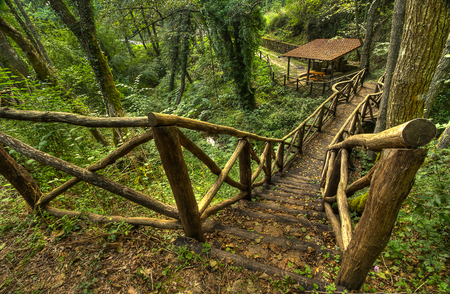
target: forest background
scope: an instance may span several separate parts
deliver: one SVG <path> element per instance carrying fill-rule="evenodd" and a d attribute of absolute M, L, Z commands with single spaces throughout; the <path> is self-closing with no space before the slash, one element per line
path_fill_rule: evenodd
<path fill-rule="evenodd" d="M 369 48 L 370 79 L 375 80 L 384 73 L 388 55 L 394 0 L 372 1 L 331 0 L 241 1 L 186 0 L 176 1 L 91 1 L 83 0 L 17 1 L 5 0 L 0 2 L 0 87 L 2 105 L 22 109 L 79 113 L 92 116 L 144 116 L 151 112 L 173 114 L 233 127 L 264 136 L 281 137 L 305 118 L 323 101 L 324 97 L 295 92 L 272 83 L 266 63 L 256 58 L 263 36 L 301 45 L 318 38 L 367 38 L 366 27 L 371 6 L 377 2 L 372 41 Z M 393 275 L 405 275 L 392 285 L 399 291 L 437 289 L 447 292 L 450 288 L 448 269 L 450 255 L 448 229 L 450 206 L 448 162 L 448 149 L 434 150 L 435 141 L 429 146 L 435 156 L 421 169 L 411 195 L 407 200 L 401 213 L 393 236 L 383 256 L 387 259 L 386 270 L 372 274 L 389 285 Z M 97 131 L 70 126 L 1 120 L 0 130 L 40 150 L 84 167 L 103 157 L 133 134 L 136 130 Z M 59 231 L 58 241 L 87 229 L 81 220 L 48 218 L 44 223 L 34 215 L 26 214 L 27 222 L 23 220 L 26 205 L 15 193 L 10 184 L 2 179 L 0 236 L 24 235 L 19 245 L 30 250 L 29 259 L 48 243 L 43 236 Z M 171 193 L 153 143 L 149 143 L 137 155 L 137 161 L 127 158 L 107 170 L 117 181 L 127 183 L 159 200 L 172 204 Z M 107 214 L 139 216 L 146 212 L 109 193 L 83 183 L 59 200 L 58 207 Z M 68 176 L 26 158 L 11 150 L 6 150 L 29 171 L 45 192 L 68 180 Z M 189 131 L 190 136 L 220 165 L 224 165 L 233 151 L 234 139 L 224 136 L 211 136 Z M 442 88 L 429 116 L 442 132 L 450 120 L 449 85 L 447 81 Z M 216 178 L 193 158 L 186 156 L 191 178 L 200 177 L 193 189 L 197 197 L 204 194 Z M 120 224 L 115 226 L 98 227 L 99 231 L 126 233 L 131 228 Z M 233 195 L 232 188 L 223 187 L 217 200 Z M 7 278 L 0 288 L 14 284 L 14 278 Z M 14 252 L 2 257 L 14 264 Z M 347 57 L 356 62 L 362 57 L 357 53 Z M 35 228 L 25 235 L 28 229 L 31 222 Z M 72 195 L 87 195 L 91 197 L 69 197 Z M 280 72 L 286 69 L 274 67 Z"/>

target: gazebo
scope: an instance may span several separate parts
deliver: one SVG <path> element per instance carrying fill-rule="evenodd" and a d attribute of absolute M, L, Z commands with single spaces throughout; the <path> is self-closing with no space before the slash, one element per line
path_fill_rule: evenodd
<path fill-rule="evenodd" d="M 306 76 L 308 82 L 310 78 L 310 74 L 320 77 L 320 76 L 324 76 L 329 72 L 332 78 L 334 67 L 335 64 L 339 70 L 341 66 L 342 57 L 347 54 L 360 47 L 361 43 L 359 39 L 317 39 L 313 41 L 297 48 L 282 55 L 284 57 L 288 57 L 287 77 L 289 78 L 290 70 L 290 58 L 299 58 L 308 59 L 308 68 Z M 326 71 L 311 71 L 311 59 L 313 62 L 317 61 L 326 62 Z M 330 61 L 332 65 L 329 71 L 328 68 Z"/>

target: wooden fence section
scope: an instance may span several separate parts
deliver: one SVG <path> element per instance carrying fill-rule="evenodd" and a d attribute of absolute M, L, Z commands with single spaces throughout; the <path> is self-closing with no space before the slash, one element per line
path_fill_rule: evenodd
<path fill-rule="evenodd" d="M 362 125 L 366 119 L 374 120 L 374 107 L 378 107 L 382 91 L 367 95 L 354 111 L 337 134 L 328 149 L 321 176 L 321 184 L 324 208 L 328 219 L 332 225 L 338 244 L 343 255 L 343 262 L 336 283 L 350 289 L 359 289 L 364 281 L 373 264 L 388 242 L 402 202 L 407 196 L 411 187 L 415 174 L 423 162 L 427 152 L 427 149 L 414 149 L 426 145 L 434 138 L 436 129 L 433 123 L 424 119 L 416 119 L 377 134 L 363 134 Z M 350 155 L 351 149 L 358 146 L 375 151 L 381 151 L 381 157 L 366 176 L 349 184 L 348 172 L 351 162 Z M 357 228 L 353 229 L 347 198 L 353 196 L 357 191 L 370 186 L 364 211 Z M 339 222 L 330 205 L 337 202 L 340 220 Z M 377 90 L 382 90 L 382 78 L 378 82 Z"/>
<path fill-rule="evenodd" d="M 365 72 L 363 69 L 350 80 L 341 82 L 333 86 L 334 93 L 316 109 L 313 113 L 291 132 L 281 139 L 264 137 L 232 128 L 181 117 L 156 113 L 151 113 L 146 117 L 120 118 L 96 118 L 67 113 L 31 111 L 0 108 L 0 118 L 41 122 L 59 122 L 89 127 L 105 128 L 132 127 L 151 127 L 152 129 L 134 137 L 110 154 L 87 168 L 80 167 L 33 148 L 6 134 L 0 132 L 0 143 L 32 159 L 75 177 L 43 196 L 40 191 L 31 195 L 22 195 L 33 209 L 44 209 L 51 214 L 60 217 L 66 215 L 71 217 L 81 215 L 81 212 L 63 210 L 50 206 L 51 201 L 81 181 L 97 186 L 156 212 L 169 219 L 138 217 L 104 216 L 89 212 L 85 217 L 98 222 L 109 222 L 124 221 L 131 224 L 151 226 L 168 229 L 184 229 L 186 235 L 204 242 L 202 223 L 211 215 L 244 198 L 249 198 L 253 189 L 266 183 L 270 183 L 273 175 L 287 166 L 317 132 L 321 132 L 322 125 L 336 114 L 338 104 L 344 101 L 349 101 L 362 86 Z M 96 173 L 130 152 L 138 146 L 154 139 L 177 206 L 168 205 L 145 194 L 125 186 Z M 215 134 L 226 134 L 239 138 L 235 151 L 223 169 L 182 132 L 183 128 Z M 213 174 L 217 175 L 217 179 L 198 204 L 195 198 L 181 147 L 185 148 L 206 165 Z M 220 188 L 225 183 L 241 190 L 233 197 L 211 206 L 211 204 Z M 239 158 L 239 179 L 232 179 L 228 174 Z M 251 141 L 264 142 L 265 146 L 261 155 L 256 154 Z M 30 177 L 23 176 L 23 180 L 32 187 L 37 186 Z M 251 169 L 251 160 L 257 163 L 256 170 Z M 9 180 L 13 181 L 8 174 L 2 174 Z M 261 173 L 265 173 L 263 177 L 259 177 Z"/>

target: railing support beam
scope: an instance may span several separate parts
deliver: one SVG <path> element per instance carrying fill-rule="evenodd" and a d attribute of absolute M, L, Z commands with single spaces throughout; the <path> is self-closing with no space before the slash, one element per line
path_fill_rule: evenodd
<path fill-rule="evenodd" d="M 179 132 L 177 128 L 172 126 L 164 127 L 152 127 L 155 143 L 160 155 L 161 160 L 178 208 L 180 220 L 184 229 L 186 236 L 194 238 L 201 242 L 205 242 L 204 236 L 197 204 L 193 191 L 186 164 L 183 157 L 179 136 Z"/>
<path fill-rule="evenodd" d="M 247 141 L 242 151 L 239 155 L 239 162 L 240 180 L 241 184 L 245 185 L 247 194 L 244 199 L 251 200 L 251 186 L 252 184 L 251 179 L 252 175 L 251 164 L 251 158 L 250 149 L 251 147 L 248 141 Z M 247 140 L 245 139 L 240 139 L 243 140 Z"/>

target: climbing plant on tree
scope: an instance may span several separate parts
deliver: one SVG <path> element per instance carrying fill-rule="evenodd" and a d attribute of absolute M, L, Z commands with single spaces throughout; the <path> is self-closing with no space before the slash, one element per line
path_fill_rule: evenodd
<path fill-rule="evenodd" d="M 202 10 L 209 32 L 212 38 L 213 46 L 218 58 L 224 73 L 224 77 L 234 81 L 236 88 L 236 92 L 240 98 L 242 108 L 249 110 L 255 108 L 255 99 L 251 84 L 251 75 L 252 61 L 258 48 L 264 23 L 258 1 L 253 1 L 247 0 L 243 1 L 233 0 L 229 1 L 223 0 L 201 0 Z"/>

